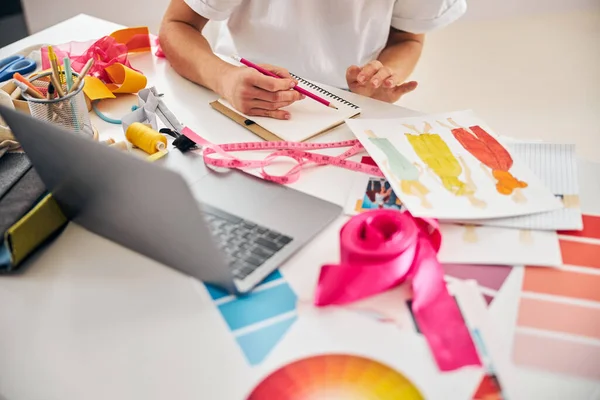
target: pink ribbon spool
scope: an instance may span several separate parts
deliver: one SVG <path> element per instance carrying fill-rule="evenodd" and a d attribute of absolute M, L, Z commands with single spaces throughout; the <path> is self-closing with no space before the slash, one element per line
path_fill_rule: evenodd
<path fill-rule="evenodd" d="M 481 365 L 476 349 L 456 303 L 447 290 L 443 277 L 443 270 L 436 257 L 441 243 L 441 236 L 436 220 L 414 218 L 410 213 L 384 209 L 363 212 L 350 219 L 340 231 L 341 261 L 340 265 L 325 265 L 321 268 L 315 299 L 316 306 L 324 306 L 333 304 L 342 305 L 388 290 L 408 280 L 412 284 L 413 296 L 413 314 L 420 329 L 427 341 L 440 370 L 449 371 L 470 365 Z"/>

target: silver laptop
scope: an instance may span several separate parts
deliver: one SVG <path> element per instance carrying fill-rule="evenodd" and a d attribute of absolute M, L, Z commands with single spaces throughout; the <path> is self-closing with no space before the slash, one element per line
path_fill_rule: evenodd
<path fill-rule="evenodd" d="M 247 293 L 342 213 L 341 207 L 295 190 L 260 179 L 236 170 L 217 172 L 205 166 L 200 155 L 172 150 L 160 160 L 151 163 L 48 123 L 37 120 L 21 112 L 0 107 L 0 112 L 45 184 L 67 217 L 91 231 L 180 271 L 233 293 Z"/>

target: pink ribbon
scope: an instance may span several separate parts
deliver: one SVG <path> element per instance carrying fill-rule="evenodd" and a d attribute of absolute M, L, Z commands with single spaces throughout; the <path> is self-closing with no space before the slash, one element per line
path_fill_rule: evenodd
<path fill-rule="evenodd" d="M 408 280 L 412 283 L 413 297 L 413 313 L 420 330 L 427 341 L 439 368 L 443 371 L 449 371 L 470 365 L 481 365 L 476 349 L 455 300 L 449 294 L 443 279 L 443 270 L 436 257 L 441 243 L 441 235 L 436 220 L 414 218 L 410 213 L 386 209 L 380 209 L 365 212 L 351 218 L 340 231 L 341 261 L 340 265 L 324 265 L 321 270 L 315 300 L 317 307 L 333 304 L 342 305 L 388 290 Z"/>
<path fill-rule="evenodd" d="M 70 57 L 73 71 L 80 72 L 89 59 L 94 58 L 94 64 L 90 70 L 89 75 L 94 76 L 105 82 L 113 82 L 104 69 L 116 63 L 119 63 L 133 69 L 128 60 L 128 49 L 126 45 L 117 43 L 115 39 L 109 36 L 105 36 L 93 42 L 71 42 L 67 44 L 53 46 L 60 65 L 64 57 Z M 47 57 L 47 47 L 42 47 L 42 68 L 45 69 L 51 67 Z"/>
<path fill-rule="evenodd" d="M 80 72 L 89 59 L 94 58 L 94 64 L 89 71 L 89 75 L 94 76 L 107 83 L 113 82 L 105 69 L 114 64 L 119 63 L 139 72 L 131 64 L 128 57 L 130 52 L 138 48 L 148 46 L 152 46 L 155 51 L 155 56 L 161 58 L 165 57 L 159 43 L 158 37 L 154 35 L 134 35 L 127 44 L 122 43 L 118 43 L 116 39 L 110 36 L 105 36 L 98 39 L 84 42 L 79 42 L 75 41 L 63 44 L 52 46 L 57 56 L 59 64 L 62 65 L 64 57 L 69 57 L 71 60 L 71 65 L 74 71 Z M 42 70 L 50 68 L 50 63 L 48 59 L 48 47 L 41 47 Z"/>

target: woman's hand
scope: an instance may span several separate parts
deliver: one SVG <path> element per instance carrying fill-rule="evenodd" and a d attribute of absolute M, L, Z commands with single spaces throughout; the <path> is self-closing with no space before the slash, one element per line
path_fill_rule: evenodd
<path fill-rule="evenodd" d="M 263 64 L 262 67 L 281 77 L 281 79 L 267 76 L 251 68 L 233 66 L 222 74 L 219 93 L 236 109 L 249 116 L 261 116 L 279 119 L 287 119 L 291 117 L 290 113 L 282 109 L 305 97 L 292 89 L 297 83 L 290 75 L 288 71 L 282 68 Z"/>
<path fill-rule="evenodd" d="M 386 102 L 393 103 L 400 99 L 401 96 L 416 89 L 417 85 L 416 81 L 402 83 L 398 75 L 390 68 L 385 66 L 379 60 L 374 60 L 362 67 L 354 65 L 350 66 L 346 72 L 346 77 L 349 88 L 352 92 Z"/>

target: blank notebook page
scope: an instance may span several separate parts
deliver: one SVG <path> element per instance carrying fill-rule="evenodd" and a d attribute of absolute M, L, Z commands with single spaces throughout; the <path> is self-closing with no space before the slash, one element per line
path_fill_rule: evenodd
<path fill-rule="evenodd" d="M 220 103 L 239 114 L 261 126 L 283 140 L 299 142 L 307 139 L 342 123 L 347 119 L 358 115 L 361 111 L 359 107 L 331 93 L 311 82 L 295 76 L 299 83 L 299 86 L 329 101 L 339 109 L 337 110 L 326 106 L 311 98 L 307 97 L 283 109 L 291 113 L 290 120 L 281 120 L 265 117 L 248 116 L 236 110 L 225 99 L 219 99 Z"/>

